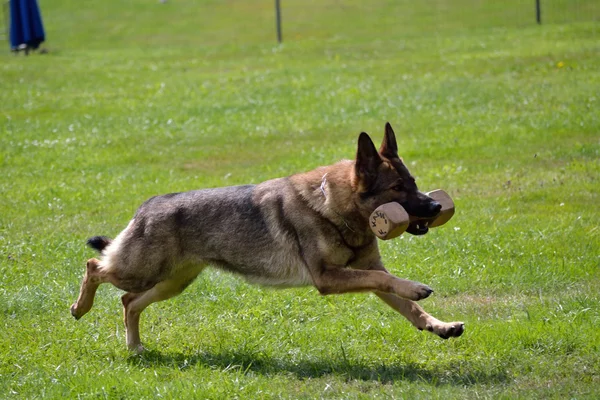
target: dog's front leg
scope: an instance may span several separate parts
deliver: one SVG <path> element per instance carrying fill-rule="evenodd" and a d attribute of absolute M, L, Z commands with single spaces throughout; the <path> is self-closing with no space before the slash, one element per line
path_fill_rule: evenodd
<path fill-rule="evenodd" d="M 392 294 L 404 298 L 414 300 L 420 300 L 429 296 L 434 291 L 426 285 L 416 282 L 398 278 L 390 274 L 386 271 L 370 270 L 359 270 L 342 267 L 329 266 L 313 275 L 315 285 L 321 294 L 325 295 L 330 294 L 337 294 L 351 292 L 375 291 Z"/>
<path fill-rule="evenodd" d="M 401 314 L 411 322 L 416 327 L 420 330 L 426 330 L 436 334 L 442 338 L 446 339 L 450 337 L 456 337 L 461 336 L 465 329 L 463 322 L 453 322 L 447 323 L 439 320 L 425 312 L 422 307 L 416 303 L 390 294 L 375 291 L 375 294 L 390 306 Z"/>
<path fill-rule="evenodd" d="M 446 339 L 450 337 L 456 337 L 461 336 L 465 329 L 463 322 L 452 322 L 448 323 L 441 321 L 427 313 L 421 306 L 413 301 L 398 297 L 392 294 L 378 291 L 373 292 L 387 304 L 405 317 L 419 330 L 426 330 Z M 379 260 L 370 266 L 370 270 L 388 272 Z"/>

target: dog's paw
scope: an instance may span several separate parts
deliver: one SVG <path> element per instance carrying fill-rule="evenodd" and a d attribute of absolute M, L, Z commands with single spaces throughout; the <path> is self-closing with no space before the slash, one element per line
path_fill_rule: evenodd
<path fill-rule="evenodd" d="M 79 320 L 83 315 L 83 313 L 82 313 L 78 310 L 77 303 L 74 303 L 70 308 L 71 315 L 77 320 Z"/>
<path fill-rule="evenodd" d="M 411 289 L 409 298 L 411 300 L 417 301 L 428 297 L 435 291 L 428 286 L 414 281 Z"/>
<path fill-rule="evenodd" d="M 145 352 L 145 348 L 144 347 L 141 343 L 136 343 L 138 344 L 128 344 L 128 349 L 131 353 L 136 355 L 140 355 Z"/>
<path fill-rule="evenodd" d="M 435 334 L 444 339 L 447 339 L 451 337 L 458 337 L 462 335 L 465 329 L 465 324 L 462 322 L 453 322 L 449 323 L 443 323 L 436 325 L 428 324 L 425 329 Z"/>

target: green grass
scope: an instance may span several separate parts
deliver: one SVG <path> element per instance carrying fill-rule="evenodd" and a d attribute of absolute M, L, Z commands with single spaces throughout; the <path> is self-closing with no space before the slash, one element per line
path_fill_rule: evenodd
<path fill-rule="evenodd" d="M 284 45 L 274 45 L 273 2 L 119 2 L 110 0 L 81 6 L 69 1 L 41 2 L 50 54 L 26 57 L 0 53 L 0 397 L 5 398 L 540 398 L 598 398 L 600 383 L 600 232 L 598 214 L 600 183 L 600 49 L 597 23 L 599 8 L 593 0 L 547 4 L 544 26 L 535 26 L 530 2 L 514 0 L 489 4 L 471 1 L 399 2 L 284 2 Z M 76 298 L 86 259 L 95 254 L 83 244 L 89 235 L 117 235 L 143 201 L 154 194 L 208 187 L 257 182 L 353 157 L 358 133 L 364 130 L 380 141 L 386 120 L 394 125 L 403 157 L 423 189 L 445 188 L 455 198 L 457 213 L 450 223 L 421 238 L 406 236 L 380 244 L 384 260 L 394 274 L 427 283 L 437 291 L 422 306 L 442 320 L 464 320 L 468 329 L 460 339 L 444 341 L 416 329 L 371 294 L 320 297 L 315 289 L 272 290 L 249 285 L 234 276 L 212 270 L 202 275 L 181 297 L 151 306 L 142 316 L 142 338 L 150 352 L 131 357 L 125 349 L 118 289 L 102 285 L 92 312 L 76 323 L 68 310 Z"/>

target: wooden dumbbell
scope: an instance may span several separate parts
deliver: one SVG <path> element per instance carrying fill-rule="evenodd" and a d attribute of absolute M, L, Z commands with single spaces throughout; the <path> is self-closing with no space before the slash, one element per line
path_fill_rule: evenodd
<path fill-rule="evenodd" d="M 393 239 L 404 233 L 411 223 L 422 223 L 431 228 L 443 225 L 451 219 L 455 211 L 454 203 L 450 196 L 443 190 L 438 189 L 427 193 L 426 194 L 434 200 L 441 204 L 441 210 L 436 216 L 429 218 L 419 218 L 411 216 L 405 210 L 399 203 L 393 202 L 384 204 L 377 208 L 371 215 L 369 220 L 371 229 L 380 239 L 385 240 Z"/>

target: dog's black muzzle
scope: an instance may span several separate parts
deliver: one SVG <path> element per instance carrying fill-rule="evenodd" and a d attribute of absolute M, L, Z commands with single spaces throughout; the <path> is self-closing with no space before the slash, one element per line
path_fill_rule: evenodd
<path fill-rule="evenodd" d="M 427 219 L 435 217 L 440 211 L 442 207 L 441 204 L 422 193 L 420 193 L 416 196 L 401 204 L 406 211 L 411 217 Z M 415 221 L 410 223 L 406 231 L 407 232 L 414 235 L 423 235 L 427 233 L 429 229 L 427 221 Z"/>

